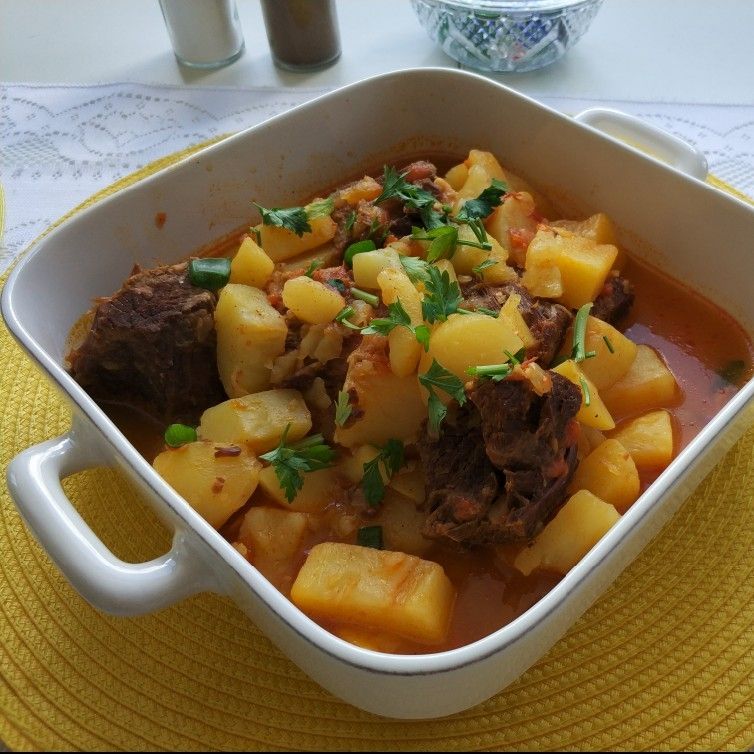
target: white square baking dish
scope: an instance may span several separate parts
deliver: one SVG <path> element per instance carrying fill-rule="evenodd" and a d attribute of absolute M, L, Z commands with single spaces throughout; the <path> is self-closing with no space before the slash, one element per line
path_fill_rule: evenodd
<path fill-rule="evenodd" d="M 20 453 L 9 468 L 8 483 L 19 510 L 45 549 L 77 590 L 98 608 L 124 616 L 150 612 L 204 589 L 230 595 L 284 652 L 325 688 L 358 707 L 382 715 L 400 718 L 439 717 L 466 709 L 492 696 L 522 673 L 561 636 L 661 528 L 692 489 L 752 422 L 754 381 L 743 387 L 609 532 L 557 586 L 521 617 L 480 641 L 452 651 L 411 656 L 381 654 L 349 645 L 314 623 L 267 582 L 246 560 L 180 498 L 155 472 L 62 366 L 69 330 L 95 297 L 117 290 L 135 262 L 148 266 L 180 260 L 196 249 L 249 222 L 252 198 L 268 206 L 285 206 L 388 160 L 399 162 L 423 152 L 460 154 L 472 147 L 493 151 L 512 169 L 558 199 L 567 198 L 575 212 L 605 211 L 625 233 L 633 252 L 725 307 L 750 333 L 754 333 L 754 298 L 751 293 L 754 210 L 749 206 L 624 145 L 483 77 L 448 69 L 418 69 L 382 75 L 333 92 L 210 147 L 82 211 L 36 242 L 11 274 L 2 296 L 2 313 L 12 333 L 72 404 L 75 418 L 70 433 Z M 171 552 L 149 563 L 134 565 L 117 560 L 96 537 L 63 494 L 60 478 L 94 465 L 115 465 L 131 480 L 175 533 Z M 162 228 L 154 220 L 159 211 L 168 217 Z"/>

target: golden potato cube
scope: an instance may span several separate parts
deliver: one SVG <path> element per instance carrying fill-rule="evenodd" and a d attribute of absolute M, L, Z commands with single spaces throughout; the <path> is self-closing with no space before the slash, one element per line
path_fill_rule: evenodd
<path fill-rule="evenodd" d="M 392 486 L 387 488 L 385 496 L 378 509 L 376 516 L 369 523 L 382 526 L 384 545 L 385 549 L 420 556 L 424 554 L 432 545 L 432 541 L 425 538 L 422 534 L 422 528 L 426 520 L 426 512 L 417 506 L 416 502 L 399 493 Z"/>
<path fill-rule="evenodd" d="M 159 475 L 199 513 L 214 528 L 220 528 L 230 516 L 242 507 L 256 490 L 262 465 L 248 449 L 208 440 L 201 440 L 163 451 L 154 459 L 153 466 Z"/>
<path fill-rule="evenodd" d="M 493 236 L 488 235 L 488 240 L 492 247 L 490 251 L 466 245 L 457 245 L 451 261 L 456 273 L 470 275 L 474 274 L 474 268 L 489 259 L 496 263 L 484 269 L 479 274 L 484 281 L 493 284 L 499 284 L 517 279 L 517 272 L 507 264 L 509 253 Z M 476 237 L 471 229 L 466 225 L 459 227 L 459 240 L 477 242 Z"/>
<path fill-rule="evenodd" d="M 609 430 L 615 428 L 615 423 L 608 409 L 602 399 L 595 385 L 589 380 L 575 361 L 570 359 L 551 369 L 556 372 L 568 379 L 582 391 L 582 404 L 576 418 L 581 424 L 600 430 Z M 587 406 L 587 397 L 589 402 Z"/>
<path fill-rule="evenodd" d="M 641 468 L 663 468 L 669 464 L 673 458 L 674 442 L 673 427 L 670 413 L 665 410 L 656 410 L 622 424 L 610 436 L 619 441 L 630 454 L 637 466 Z"/>
<path fill-rule="evenodd" d="M 231 263 L 230 282 L 261 288 L 267 283 L 274 269 L 274 263 L 270 258 L 251 237 L 247 236 L 243 240 Z"/>
<path fill-rule="evenodd" d="M 288 502 L 285 492 L 281 487 L 273 466 L 269 466 L 262 469 L 259 475 L 259 488 L 264 491 L 269 499 L 286 509 L 306 513 L 319 513 L 329 506 L 344 488 L 348 486 L 347 481 L 336 466 L 309 472 L 303 472 L 303 484 L 293 501 Z"/>
<path fill-rule="evenodd" d="M 354 280 L 357 287 L 373 290 L 379 289 L 378 276 L 381 271 L 387 268 L 402 269 L 398 252 L 391 248 L 386 248 L 361 253 L 354 256 L 352 264 Z"/>
<path fill-rule="evenodd" d="M 581 560 L 584 556 L 621 517 L 615 507 L 601 500 L 587 490 L 580 490 L 572 496 L 535 539 L 531 546 L 522 550 L 514 559 L 514 566 L 526 576 L 536 569 L 555 571 L 564 575 Z"/>
<path fill-rule="evenodd" d="M 264 292 L 252 286 L 230 283 L 221 290 L 214 316 L 217 339 L 217 361 L 219 374 L 226 393 L 232 397 L 239 397 L 269 387 L 272 360 L 284 352 L 288 330 L 284 318 L 270 305 Z"/>
<path fill-rule="evenodd" d="M 384 187 L 371 176 L 364 176 L 363 178 L 338 190 L 337 194 L 337 198 L 353 206 L 357 206 L 361 200 L 371 201 L 378 197 Z"/>
<path fill-rule="evenodd" d="M 458 212 L 465 202 L 469 199 L 473 199 L 479 196 L 484 190 L 490 186 L 494 176 L 490 175 L 484 166 L 476 164 L 469 167 L 466 181 L 457 192 L 457 197 L 454 206 L 455 212 Z"/>
<path fill-rule="evenodd" d="M 615 439 L 608 439 L 601 443 L 585 458 L 581 460 L 569 485 L 569 491 L 587 490 L 605 502 L 611 504 L 621 513 L 625 512 L 638 497 L 640 490 L 640 479 L 634 460 L 623 445 Z"/>
<path fill-rule="evenodd" d="M 636 356 L 628 372 L 617 382 L 604 392 L 603 399 L 610 412 L 620 416 L 637 414 L 655 408 L 672 405 L 677 401 L 680 391 L 674 376 L 659 354 L 649 346 L 639 344 Z"/>
<path fill-rule="evenodd" d="M 455 598 L 455 590 L 440 565 L 404 553 L 387 551 L 345 544 L 328 542 L 314 546 L 302 567 L 291 590 L 291 600 L 302 610 L 313 617 L 330 622 L 350 624 L 398 635 L 426 644 L 438 644 L 446 637 Z"/>
<path fill-rule="evenodd" d="M 251 550 L 252 562 L 258 567 L 286 561 L 293 557 L 302 545 L 304 536 L 307 530 L 307 517 L 304 513 L 265 506 L 255 506 L 250 508 L 244 516 L 239 533 L 239 540 Z"/>
<path fill-rule="evenodd" d="M 337 227 L 333 220 L 328 215 L 309 219 L 311 232 L 305 232 L 300 236 L 288 229 L 264 224 L 256 226 L 259 232 L 262 247 L 266 254 L 275 262 L 284 261 L 325 244 L 334 237 Z"/>
<path fill-rule="evenodd" d="M 561 228 L 569 231 L 577 235 L 582 236 L 591 240 L 598 244 L 610 244 L 618 246 L 618 236 L 614 225 L 611 219 L 605 213 L 597 213 L 581 221 L 569 220 L 561 220 L 551 223 L 552 227 Z"/>
<path fill-rule="evenodd" d="M 537 340 L 531 332 L 523 317 L 519 308 L 521 301 L 521 295 L 514 293 L 507 298 L 500 311 L 499 316 L 507 321 L 522 341 L 523 345 L 527 349 L 537 344 Z"/>
<path fill-rule="evenodd" d="M 244 444 L 259 455 L 277 447 L 288 426 L 287 442 L 294 442 L 304 437 L 310 431 L 312 424 L 311 415 L 300 392 L 293 389 L 274 389 L 231 399 L 208 409 L 202 415 L 198 431 L 199 437 L 217 442 L 228 442 Z"/>
<path fill-rule="evenodd" d="M 388 305 L 399 301 L 410 318 L 411 323 L 416 326 L 423 324 L 420 294 L 403 269 L 391 268 L 384 268 L 376 278 L 381 290 L 383 302 Z M 404 327 L 400 326 L 393 329 L 388 336 L 390 365 L 393 372 L 400 377 L 405 377 L 415 372 L 421 355 L 422 347 L 412 332 Z"/>
<path fill-rule="evenodd" d="M 491 152 L 477 149 L 471 149 L 464 163 L 470 168 L 474 166 L 482 168 L 491 178 L 495 178 L 502 181 L 506 181 L 507 177 L 506 173 L 495 156 Z"/>
<path fill-rule="evenodd" d="M 518 192 L 507 195 L 504 200 L 490 215 L 485 222 L 487 232 L 497 240 L 506 249 L 510 249 L 510 237 L 509 230 L 514 229 L 520 229 L 534 234 L 537 230 L 538 222 L 534 200 L 528 192 Z"/>
<path fill-rule="evenodd" d="M 371 445 L 364 445 L 359 447 L 353 447 L 350 453 L 344 456 L 337 465 L 341 474 L 346 478 L 354 485 L 359 484 L 363 478 L 364 472 L 364 464 L 368 463 L 380 454 L 379 449 Z"/>
<path fill-rule="evenodd" d="M 322 324 L 333 321 L 335 317 L 346 305 L 345 299 L 334 288 L 304 275 L 286 280 L 283 287 L 282 294 L 283 302 L 290 312 L 300 320 L 312 324 Z"/>
<path fill-rule="evenodd" d="M 448 273 L 449 279 L 452 282 L 458 282 L 457 274 L 452 262 L 448 259 L 441 259 L 434 263 L 441 273 L 446 272 Z"/>
<path fill-rule="evenodd" d="M 426 495 L 426 479 L 423 467 L 419 462 L 409 462 L 405 467 L 391 477 L 389 484 L 392 488 L 402 495 L 410 499 L 416 504 L 420 504 L 424 502 Z"/>
<path fill-rule="evenodd" d="M 464 163 L 460 163 L 449 169 L 445 175 L 445 179 L 454 190 L 456 191 L 460 190 L 468 178 L 468 167 Z"/>
<path fill-rule="evenodd" d="M 540 266 L 535 266 L 525 270 L 520 281 L 528 291 L 534 296 L 542 298 L 556 299 L 561 297 L 563 293 L 563 287 L 560 269 L 554 265 L 544 265 Z"/>
<path fill-rule="evenodd" d="M 588 239 L 577 237 L 569 237 L 558 236 L 561 240 L 561 252 L 557 265 L 560 270 L 564 290 L 560 300 L 565 305 L 575 309 L 595 299 L 603 288 L 606 279 L 613 267 L 618 254 L 617 247 L 607 244 L 597 244 Z"/>
<path fill-rule="evenodd" d="M 636 356 L 637 350 L 637 345 L 609 324 L 597 318 L 589 316 L 587 322 L 585 341 L 585 352 L 596 352 L 596 356 L 583 360 L 580 364 L 581 369 L 600 391 L 606 390 L 624 376 L 630 368 Z M 572 327 L 566 335 L 563 352 L 568 352 L 572 346 L 573 331 Z"/>
<path fill-rule="evenodd" d="M 502 363 L 508 360 L 505 351 L 515 354 L 523 347 L 523 342 L 507 319 L 501 317 L 495 318 L 482 314 L 451 314 L 446 321 L 439 324 L 432 332 L 428 356 L 430 365 L 432 358 L 436 359 L 442 366 L 464 381 L 470 379 L 467 371 L 469 367 Z"/>
<path fill-rule="evenodd" d="M 419 384 L 415 376 L 400 377 L 393 373 L 387 361 L 362 359 L 357 351 L 349 360 L 349 367 L 343 389 L 356 392 L 355 404 L 361 413 L 356 420 L 343 427 L 335 427 L 335 441 L 348 448 L 368 444 L 382 445 L 391 438 L 407 441 L 415 440 L 427 415 Z"/>

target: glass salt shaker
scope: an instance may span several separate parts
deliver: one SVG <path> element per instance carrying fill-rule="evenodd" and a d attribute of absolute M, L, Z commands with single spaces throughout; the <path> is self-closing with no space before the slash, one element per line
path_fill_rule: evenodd
<path fill-rule="evenodd" d="M 183 65 L 198 69 L 214 69 L 230 64 L 239 58 L 244 50 L 244 40 L 235 0 L 159 0 L 165 22 L 177 61 Z"/>
<path fill-rule="evenodd" d="M 336 11 L 334 0 L 261 0 L 265 25 L 273 60 L 278 67 L 293 71 L 308 71 L 323 68 L 335 62 L 340 56 L 341 50 Z"/>

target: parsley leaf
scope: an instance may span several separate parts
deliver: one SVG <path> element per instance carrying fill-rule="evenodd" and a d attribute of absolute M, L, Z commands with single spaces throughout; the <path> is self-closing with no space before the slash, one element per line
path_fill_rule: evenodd
<path fill-rule="evenodd" d="M 308 221 L 308 215 L 304 207 L 280 208 L 265 208 L 255 202 L 252 202 L 260 211 L 264 225 L 284 228 L 300 236 L 307 232 L 311 232 L 311 227 Z"/>
<path fill-rule="evenodd" d="M 320 433 L 290 445 L 286 445 L 287 435 L 290 428 L 288 424 L 276 449 L 259 456 L 263 460 L 268 461 L 274 469 L 277 479 L 289 503 L 293 501 L 304 482 L 302 473 L 323 469 L 331 466 L 335 454 L 332 448 L 324 443 L 324 438 Z"/>
<path fill-rule="evenodd" d="M 458 311 L 462 298 L 459 285 L 456 281 L 451 281 L 448 271 L 440 271 L 436 266 L 428 265 L 426 269 L 429 280 L 425 282 L 425 295 L 422 301 L 422 310 L 423 318 L 428 322 L 445 321 L 449 315 Z"/>
<path fill-rule="evenodd" d="M 438 436 L 442 422 L 447 414 L 447 408 L 442 402 L 434 389 L 438 388 L 453 398 L 462 406 L 467 400 L 464 388 L 463 382 L 433 359 L 430 369 L 425 373 L 418 376 L 420 382 L 427 390 L 429 394 L 428 407 L 428 421 L 431 434 Z"/>
<path fill-rule="evenodd" d="M 349 318 L 355 314 L 355 309 L 351 306 L 345 306 L 335 317 L 334 319 L 341 324 L 350 329 L 360 331 L 363 329 L 359 326 L 349 321 Z"/>
<path fill-rule="evenodd" d="M 335 423 L 339 426 L 343 426 L 350 416 L 352 412 L 352 407 L 349 400 L 349 395 L 347 391 L 342 390 L 338 392 L 335 411 Z"/>
<path fill-rule="evenodd" d="M 399 259 L 403 268 L 410 280 L 414 283 L 421 282 L 425 284 L 430 281 L 430 276 L 428 271 L 429 265 L 422 258 L 400 255 Z"/>
<path fill-rule="evenodd" d="M 476 265 L 472 268 L 472 272 L 478 275 L 483 279 L 483 271 L 489 268 L 498 264 L 498 260 L 494 260 L 489 257 Z"/>
<path fill-rule="evenodd" d="M 495 382 L 501 381 L 509 376 L 513 371 L 516 365 L 520 365 L 525 358 L 526 354 L 525 348 L 523 348 L 515 354 L 505 351 L 508 360 L 500 364 L 482 365 L 468 368 L 466 372 L 471 376 L 490 379 Z"/>
<path fill-rule="evenodd" d="M 401 441 L 394 439 L 389 439 L 381 449 L 376 457 L 363 465 L 364 472 L 361 484 L 366 499 L 369 505 L 375 506 L 381 502 L 384 497 L 386 484 L 385 477 L 389 480 L 391 476 L 399 471 L 404 463 L 404 446 Z"/>
<path fill-rule="evenodd" d="M 417 210 L 432 208 L 437 200 L 433 194 L 405 180 L 406 173 L 399 173 L 393 166 L 385 166 L 383 170 L 383 190 L 373 202 L 376 205 L 391 199 L 397 199 Z"/>
<path fill-rule="evenodd" d="M 312 277 L 313 272 L 315 271 L 323 265 L 323 261 L 319 259 L 315 259 L 310 262 L 308 267 L 304 273 L 304 275 L 308 277 Z"/>
<path fill-rule="evenodd" d="M 426 255 L 426 261 L 431 263 L 443 258 L 451 258 L 455 252 L 456 246 L 458 242 L 458 230 L 457 226 L 451 225 L 440 225 L 429 230 L 423 233 L 422 229 L 414 227 L 412 230 L 412 237 L 417 240 L 431 241 L 430 242 Z"/>
<path fill-rule="evenodd" d="M 490 215 L 495 208 L 501 204 L 503 195 L 508 191 L 506 184 L 497 179 L 493 179 L 491 185 L 487 188 L 475 199 L 470 199 L 466 201 L 457 214 L 457 220 L 465 222 L 484 219 Z"/>
<path fill-rule="evenodd" d="M 368 335 L 373 334 L 388 335 L 396 326 L 403 326 L 412 331 L 410 315 L 405 310 L 399 299 L 387 306 L 389 316 L 385 318 L 375 318 L 370 321 L 369 325 L 362 330 L 362 334 Z"/>
<path fill-rule="evenodd" d="M 322 217 L 330 216 L 334 209 L 334 198 L 331 196 L 326 199 L 316 201 L 309 204 L 304 208 L 309 219 L 316 219 Z"/>

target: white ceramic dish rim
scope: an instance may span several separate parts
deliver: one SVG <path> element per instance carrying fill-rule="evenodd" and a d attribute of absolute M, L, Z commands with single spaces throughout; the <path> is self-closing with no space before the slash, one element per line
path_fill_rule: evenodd
<path fill-rule="evenodd" d="M 620 545 L 663 498 L 670 493 L 708 445 L 730 425 L 754 397 L 754 381 L 750 381 L 723 407 L 598 544 L 546 595 L 522 615 L 486 637 L 457 649 L 418 655 L 392 655 L 362 649 L 340 639 L 316 624 L 279 592 L 165 483 L 95 403 L 30 334 L 16 316 L 13 304 L 13 290 L 26 265 L 55 238 L 57 228 L 32 244 L 9 277 L 2 295 L 2 313 L 12 334 L 54 382 L 97 429 L 112 453 L 126 463 L 159 500 L 166 504 L 188 532 L 193 532 L 252 589 L 263 602 L 298 635 L 324 653 L 350 665 L 388 675 L 404 676 L 437 674 L 478 663 L 519 642 L 534 627 L 563 605 L 577 585 L 600 565 Z M 247 139 L 256 130 L 269 127 L 292 112 L 305 111 L 325 100 L 344 95 L 373 81 L 420 71 L 424 74 L 440 71 L 448 76 L 448 69 L 415 69 L 384 74 L 331 92 L 199 151 L 195 156 L 224 148 L 235 140 Z M 114 202 L 126 192 L 137 191 L 147 182 L 159 181 L 161 176 L 180 167 L 183 160 L 95 204 L 58 226 L 62 228 L 109 202 Z M 565 116 L 485 78 L 490 83 L 549 112 L 553 119 L 571 120 Z M 198 591 L 208 588 L 219 593 L 225 592 L 222 584 L 208 576 L 197 580 Z M 635 153 L 638 159 L 657 161 L 606 136 L 602 136 Z M 83 430 L 75 419 L 70 438 L 80 437 Z M 744 202 L 729 196 L 730 200 L 751 210 Z M 454 70 L 456 75 L 483 77 Z M 700 190 L 716 191 L 701 183 Z M 176 529 L 176 539 L 182 533 Z"/>

